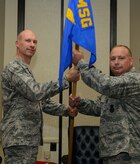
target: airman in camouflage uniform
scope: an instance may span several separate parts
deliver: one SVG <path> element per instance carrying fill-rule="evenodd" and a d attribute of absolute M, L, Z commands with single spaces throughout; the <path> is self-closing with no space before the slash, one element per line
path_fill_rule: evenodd
<path fill-rule="evenodd" d="M 87 115 L 100 116 L 101 120 L 100 125 L 100 145 L 101 157 L 103 158 L 104 164 L 140 164 L 140 73 L 136 72 L 133 66 L 133 60 L 131 52 L 129 48 L 123 45 L 119 45 L 114 47 L 111 51 L 110 60 L 110 65 L 113 76 L 109 76 L 104 74 L 99 70 L 93 66 L 89 68 L 89 67 L 82 58 L 84 57 L 82 53 L 75 50 L 73 52 L 73 61 L 79 71 L 80 71 L 82 79 L 87 85 L 95 90 L 102 95 L 96 100 L 82 99 L 78 96 L 74 97 L 70 96 L 70 106 L 77 106 L 79 112 Z"/>
<path fill-rule="evenodd" d="M 32 31 L 28 30 L 23 30 L 18 36 L 16 43 L 17 50 L 16 59 L 10 62 L 4 69 L 2 73 L 2 79 L 3 101 L 3 118 L 0 125 L 1 129 L 2 137 L 2 145 L 4 153 L 5 159 L 5 164 L 35 164 L 36 159 L 38 151 L 38 146 L 42 144 L 42 126 L 43 122 L 42 117 L 42 110 L 47 113 L 54 115 L 68 116 L 68 112 L 69 108 L 61 104 L 51 101 L 50 98 L 55 95 L 59 93 L 59 85 L 58 81 L 52 81 L 42 84 L 38 83 L 35 79 L 28 65 L 29 65 L 32 57 L 36 53 L 37 40 L 35 35 Z M 68 79 L 71 81 L 72 77 L 67 73 L 63 80 L 63 89 L 68 89 L 69 85 Z M 75 77 L 76 75 L 78 80 L 78 75 L 75 71 Z"/>

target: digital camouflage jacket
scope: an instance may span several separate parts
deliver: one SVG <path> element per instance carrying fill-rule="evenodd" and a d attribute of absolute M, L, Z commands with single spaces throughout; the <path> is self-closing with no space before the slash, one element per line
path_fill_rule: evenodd
<path fill-rule="evenodd" d="M 5 68 L 2 73 L 2 81 L 3 103 L 3 118 L 0 125 L 2 134 L 2 144 L 3 148 L 15 145 L 28 145 L 37 146 L 41 144 L 42 138 L 42 123 L 43 125 L 42 116 L 42 110 L 47 113 L 54 115 L 62 115 L 66 116 L 67 114 L 65 106 L 51 101 L 50 98 L 55 95 L 59 93 L 59 85 L 58 81 L 52 81 L 43 84 L 36 82 L 33 75 L 31 71 L 28 67 L 28 65 L 23 62 L 18 58 L 9 63 Z M 63 89 L 67 89 L 69 85 L 68 81 L 64 77 L 63 84 Z"/>
<path fill-rule="evenodd" d="M 98 100 L 81 99 L 79 108 L 79 112 L 87 115 L 100 116 L 101 119 L 99 131 L 101 157 L 107 157 L 119 154 L 121 152 L 128 152 L 132 156 L 140 156 L 140 73 L 137 73 L 133 67 L 131 71 L 119 76 L 109 76 L 104 74 L 99 70 L 93 66 L 91 68 L 82 60 L 78 62 L 77 68 L 81 73 L 82 80 L 90 87 L 95 90 L 102 95 L 96 99 Z"/>

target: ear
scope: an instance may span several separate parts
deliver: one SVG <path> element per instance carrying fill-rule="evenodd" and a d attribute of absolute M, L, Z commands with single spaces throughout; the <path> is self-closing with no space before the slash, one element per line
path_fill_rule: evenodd
<path fill-rule="evenodd" d="M 15 43 L 16 48 L 17 47 L 19 46 L 18 41 L 15 42 Z"/>
<path fill-rule="evenodd" d="M 134 60 L 132 56 L 130 59 L 130 65 L 133 66 L 133 65 Z"/>

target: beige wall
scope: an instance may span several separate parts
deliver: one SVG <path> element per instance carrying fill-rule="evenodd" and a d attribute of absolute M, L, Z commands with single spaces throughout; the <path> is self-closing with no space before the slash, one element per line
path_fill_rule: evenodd
<path fill-rule="evenodd" d="M 129 48 L 130 44 L 130 0 L 117 0 L 117 6 L 118 4 L 117 9 L 117 44 L 123 44 L 128 46 Z"/>
<path fill-rule="evenodd" d="M 0 12 L 1 10 L 0 19 L 0 74 L 3 67 L 4 50 L 4 35 L 5 27 L 4 29 L 5 25 L 5 0 L 0 0 Z M 0 120 L 2 117 L 2 108 L 1 97 L 2 99 L 1 92 L 1 87 L 0 88 Z M 2 149 L 0 145 L 0 155 L 3 156 Z M 0 82 L 1 80 L 1 75 L 0 77 Z M 0 84 L 1 85 L 1 81 Z"/>
<path fill-rule="evenodd" d="M 5 2 L 6 1 L 2 0 L 0 2 L 0 12 L 1 10 L 0 18 L 1 22 L 0 20 L 0 47 L 1 45 L 0 50 L 0 74 L 3 67 L 4 50 L 4 27 L 5 23 L 4 25 L 5 21 Z M 1 94 L 0 95 L 0 109 L 1 109 Z M 0 111 L 0 117 L 1 119 L 2 111 L 3 110 L 0 110 Z M 0 94 L 1 92 L 1 87 L 0 89 Z M 0 78 L 1 80 L 1 76 Z M 1 82 L 0 84 L 1 86 Z"/>
<path fill-rule="evenodd" d="M 61 0 L 49 0 L 45 1 L 31 0 L 26 0 L 26 9 L 25 24 L 26 28 L 32 29 L 36 33 L 38 37 L 38 50 L 32 62 L 31 67 L 36 78 L 40 82 L 55 80 L 58 78 L 59 65 L 60 45 L 60 10 Z M 96 34 L 97 54 L 97 62 L 94 64 L 99 68 L 105 73 L 109 74 L 109 51 L 110 25 L 109 21 L 110 17 L 110 0 L 91 0 L 93 7 Z M 5 36 L 4 57 L 3 64 L 6 65 L 15 55 L 15 47 L 14 43 L 16 38 L 17 26 L 17 0 L 5 0 L 6 4 L 5 21 Z M 117 34 L 118 42 L 129 45 L 130 44 L 129 13 L 130 15 L 129 6 L 129 0 L 119 0 L 118 11 L 118 29 Z M 49 149 L 49 142 L 58 142 L 58 117 L 54 116 L 50 116 L 44 113 L 44 132 L 43 136 L 46 143 L 44 147 L 40 147 L 39 159 L 43 159 L 42 153 L 45 149 Z M 92 90 L 80 81 L 78 84 L 77 92 L 81 97 L 94 99 L 98 94 Z M 79 114 L 75 119 L 75 125 L 87 124 L 94 125 L 99 125 L 99 119 L 94 117 Z M 68 118 L 63 118 L 63 154 L 67 154 L 68 150 L 67 144 Z M 64 91 L 64 103 L 67 104 L 68 102 L 68 91 Z M 52 152 L 53 160 L 57 162 L 57 152 Z M 88 60 L 90 53 L 84 50 L 87 55 L 86 60 Z M 53 99 L 58 102 L 60 97 L 56 96 Z M 65 2 L 65 9 L 67 6 L 67 1 L 63 1 Z"/>
<path fill-rule="evenodd" d="M 4 66 L 15 57 L 15 42 L 17 34 L 17 0 L 5 0 L 5 28 L 4 45 Z"/>

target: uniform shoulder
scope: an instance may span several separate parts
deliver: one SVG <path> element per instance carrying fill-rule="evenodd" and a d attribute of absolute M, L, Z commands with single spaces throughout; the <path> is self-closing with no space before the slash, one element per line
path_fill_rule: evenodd
<path fill-rule="evenodd" d="M 22 61 L 19 59 L 17 58 L 13 60 L 8 63 L 5 67 L 3 71 L 3 72 L 8 71 L 13 72 L 13 73 L 18 71 L 25 67 L 26 67 Z"/>

